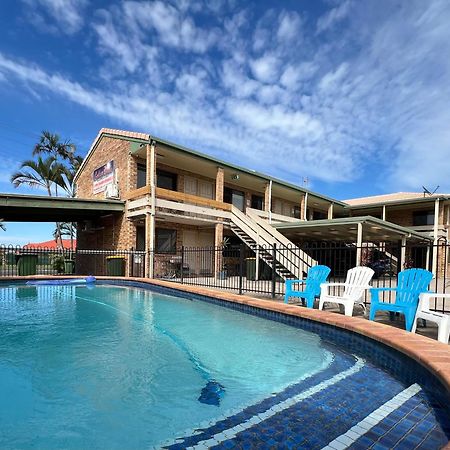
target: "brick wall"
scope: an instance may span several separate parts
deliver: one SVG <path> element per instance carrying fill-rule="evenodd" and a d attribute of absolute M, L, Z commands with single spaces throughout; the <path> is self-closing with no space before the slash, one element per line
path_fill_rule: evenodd
<path fill-rule="evenodd" d="M 93 171 L 113 159 L 116 170 L 120 197 L 124 196 L 130 188 L 135 189 L 137 173 L 135 161 L 129 154 L 130 148 L 130 142 L 120 139 L 103 137 L 90 157 L 79 176 L 77 180 L 77 198 L 104 199 L 104 193 L 93 194 Z M 135 247 L 136 237 L 135 226 L 123 214 L 94 219 L 89 230 L 83 231 L 86 227 L 84 223 L 78 223 L 78 248 L 111 249 L 117 249 L 128 250 Z"/>

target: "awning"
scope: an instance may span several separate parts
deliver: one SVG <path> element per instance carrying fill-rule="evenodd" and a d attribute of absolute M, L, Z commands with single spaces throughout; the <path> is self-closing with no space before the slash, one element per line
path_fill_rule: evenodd
<path fill-rule="evenodd" d="M 112 214 L 119 214 L 124 213 L 125 207 L 124 202 L 116 200 L 97 200 L 72 198 L 39 196 L 10 194 L 0 194 L 0 218 L 6 222 L 10 221 L 21 222 L 52 222 L 57 221 L 74 222 L 96 218 Z"/>
<path fill-rule="evenodd" d="M 272 225 L 284 235 L 294 242 L 303 241 L 341 241 L 356 242 L 357 238 L 359 223 L 362 227 L 362 235 L 364 243 L 365 242 L 397 241 L 403 238 L 418 241 L 429 240 L 430 238 L 422 234 L 405 227 L 370 216 L 363 216 L 359 217 L 354 217 L 323 220 L 301 221 L 276 224 Z"/>

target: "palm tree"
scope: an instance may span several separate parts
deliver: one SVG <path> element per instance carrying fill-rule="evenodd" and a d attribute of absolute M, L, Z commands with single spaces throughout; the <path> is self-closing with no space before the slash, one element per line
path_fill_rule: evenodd
<path fill-rule="evenodd" d="M 4 231 L 6 231 L 6 227 L 4 223 L 3 219 L 0 219 L 0 229 Z"/>
<path fill-rule="evenodd" d="M 52 196 L 52 189 L 53 185 L 62 185 L 63 181 L 60 166 L 57 164 L 54 156 L 50 156 L 44 159 L 39 156 L 37 161 L 31 160 L 27 160 L 22 163 L 19 171 L 15 172 L 11 177 L 11 181 L 16 188 L 25 185 L 34 188 L 44 188 L 49 196 Z"/>
<path fill-rule="evenodd" d="M 60 143 L 60 136 L 55 133 L 53 134 L 48 131 L 42 131 L 42 133 L 39 142 L 35 146 L 33 150 L 33 156 L 40 155 L 43 153 L 49 154 L 55 156 L 56 159 L 69 160 L 73 157 L 76 150 L 76 146 L 68 140 Z"/>
<path fill-rule="evenodd" d="M 73 223 L 71 222 L 63 222 L 59 224 L 59 231 L 57 227 L 53 234 L 55 238 L 55 239 L 59 236 L 58 233 L 60 233 L 61 237 L 70 237 L 71 245 L 71 249 L 73 252 L 73 243 L 74 239 L 76 236 L 76 229 Z"/>
<path fill-rule="evenodd" d="M 73 166 L 73 161 L 80 157 L 75 157 L 76 146 L 68 140 L 60 143 L 60 137 L 58 134 L 43 130 L 39 141 L 35 146 L 32 152 L 33 156 L 45 154 L 53 156 L 57 165 L 56 171 L 57 170 L 64 172 L 65 165 L 63 164 L 68 161 Z M 65 182 L 61 183 L 55 183 L 55 192 L 58 196 L 58 186 L 65 189 Z"/>
<path fill-rule="evenodd" d="M 16 188 L 25 185 L 35 188 L 44 188 L 49 196 L 52 196 L 52 189 L 53 185 L 58 186 L 62 186 L 64 182 L 61 170 L 60 164 L 56 163 L 55 156 L 48 156 L 47 158 L 43 159 L 39 156 L 36 161 L 32 160 L 27 160 L 22 163 L 19 171 L 15 172 L 11 177 L 11 181 Z M 62 240 L 60 232 L 58 232 L 58 236 L 54 237 L 57 244 L 60 240 L 60 244 L 62 247 Z M 58 231 L 60 228 L 59 223 L 55 223 Z"/>

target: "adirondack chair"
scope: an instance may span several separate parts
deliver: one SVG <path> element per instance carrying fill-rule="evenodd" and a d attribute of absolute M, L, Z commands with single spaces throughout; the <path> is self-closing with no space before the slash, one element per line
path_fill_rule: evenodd
<path fill-rule="evenodd" d="M 313 309 L 315 298 L 320 295 L 320 287 L 321 283 L 325 282 L 331 270 L 329 267 L 322 265 L 318 265 L 310 268 L 307 274 L 307 278 L 304 280 L 286 280 L 285 287 L 285 297 L 284 302 L 287 303 L 290 297 L 301 298 L 303 305 L 306 299 L 306 306 Z M 293 290 L 296 284 L 306 284 L 304 291 Z"/>
<path fill-rule="evenodd" d="M 344 306 L 346 316 L 352 316 L 354 305 L 359 304 L 365 311 L 365 307 L 363 300 L 364 291 L 371 287 L 369 284 L 375 272 L 369 267 L 358 266 L 348 270 L 346 280 L 344 283 L 323 283 L 321 286 L 321 292 L 319 304 L 319 309 L 322 310 L 326 302 L 336 303 Z M 331 287 L 336 287 L 338 286 L 344 287 L 344 292 L 340 295 L 333 295 L 329 292 Z"/>
<path fill-rule="evenodd" d="M 371 288 L 371 303 L 369 319 L 374 320 L 376 312 L 382 310 L 386 311 L 403 313 L 405 317 L 405 326 L 407 331 L 411 331 L 413 326 L 420 294 L 427 291 L 428 286 L 434 276 L 429 270 L 412 268 L 403 271 L 398 274 L 397 288 Z M 379 297 L 379 292 L 391 291 L 396 293 L 395 303 L 382 302 Z"/>

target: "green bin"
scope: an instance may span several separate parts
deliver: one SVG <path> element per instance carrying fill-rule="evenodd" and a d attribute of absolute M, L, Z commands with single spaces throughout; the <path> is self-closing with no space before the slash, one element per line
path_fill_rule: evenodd
<path fill-rule="evenodd" d="M 22 254 L 24 255 L 19 255 L 17 263 L 18 275 L 21 276 L 34 275 L 38 272 L 36 272 L 38 256 L 35 254 Z"/>
<path fill-rule="evenodd" d="M 246 276 L 247 280 L 255 281 L 256 279 L 256 258 L 252 257 L 254 258 L 247 258 L 245 259 L 246 265 Z"/>
<path fill-rule="evenodd" d="M 68 275 L 74 274 L 75 270 L 75 261 L 71 260 L 65 260 L 64 262 L 65 274 L 70 274 Z"/>
<path fill-rule="evenodd" d="M 6 261 L 6 265 L 15 265 L 17 261 L 16 260 L 16 254 L 14 253 L 6 253 L 5 257 Z"/>
<path fill-rule="evenodd" d="M 125 258 L 122 256 L 108 256 L 110 257 L 106 257 L 106 271 L 108 276 L 125 276 Z"/>

